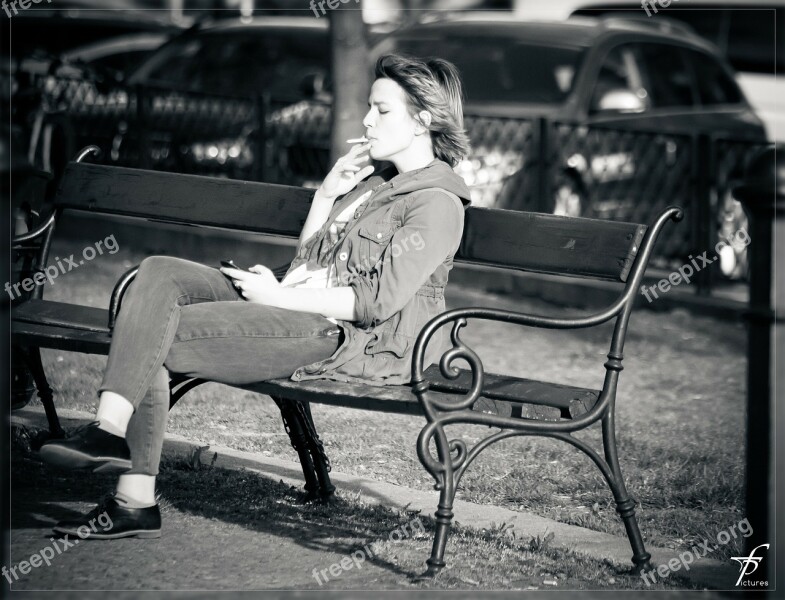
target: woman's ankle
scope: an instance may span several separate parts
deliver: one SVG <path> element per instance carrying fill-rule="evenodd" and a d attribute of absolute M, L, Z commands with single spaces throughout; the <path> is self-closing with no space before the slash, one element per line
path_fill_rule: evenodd
<path fill-rule="evenodd" d="M 137 474 L 124 474 L 119 477 L 117 485 L 115 497 L 123 503 L 131 508 L 145 508 L 156 504 L 155 489 L 156 477 L 151 475 Z"/>
<path fill-rule="evenodd" d="M 100 396 L 99 405 L 96 415 L 96 419 L 99 423 L 99 428 L 120 437 L 125 437 L 128 424 L 135 410 L 133 405 L 126 399 L 120 395 L 110 391 L 103 391 Z"/>

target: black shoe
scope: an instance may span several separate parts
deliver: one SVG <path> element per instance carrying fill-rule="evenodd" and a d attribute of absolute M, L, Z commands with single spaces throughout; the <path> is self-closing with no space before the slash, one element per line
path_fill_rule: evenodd
<path fill-rule="evenodd" d="M 132 466 L 129 448 L 125 439 L 98 428 L 98 421 L 94 421 L 78 429 L 65 439 L 50 440 L 41 446 L 40 455 L 44 461 L 57 466 L 71 469 L 92 468 L 93 472 L 123 472 L 129 470 Z"/>
<path fill-rule="evenodd" d="M 161 538 L 161 516 L 158 504 L 144 508 L 130 508 L 117 501 L 114 496 L 109 496 L 90 512 L 77 519 L 58 522 L 53 528 L 54 532 L 62 536 L 69 535 L 77 539 L 97 539 L 102 540 L 128 537 L 151 538 Z"/>

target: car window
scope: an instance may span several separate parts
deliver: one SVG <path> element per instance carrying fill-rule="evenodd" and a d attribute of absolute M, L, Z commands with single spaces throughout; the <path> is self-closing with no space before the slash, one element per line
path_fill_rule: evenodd
<path fill-rule="evenodd" d="M 496 38 L 447 39 L 439 37 L 425 38 L 407 38 L 395 41 L 395 51 L 416 56 L 438 56 L 454 63 L 461 73 L 467 101 L 474 102 L 558 103 L 564 101 L 571 91 L 584 53 L 582 48 L 537 45 L 520 42 L 514 39 L 500 36 Z"/>
<path fill-rule="evenodd" d="M 641 62 L 644 73 L 646 90 L 649 98 L 651 108 L 689 107 L 697 103 L 693 92 L 692 77 L 680 47 L 656 43 L 637 43 L 632 45 Z"/>
<path fill-rule="evenodd" d="M 729 104 L 737 104 L 744 101 L 738 86 L 733 78 L 728 75 L 716 59 L 701 52 L 685 49 L 685 56 L 692 65 L 694 76 L 698 91 L 700 103 L 704 105 Z"/>
<path fill-rule="evenodd" d="M 254 32 L 253 35 L 217 34 L 185 37 L 164 48 L 134 75 L 134 81 L 215 94 L 249 97 L 268 91 L 274 96 L 302 97 L 298 87 L 306 74 L 317 72 L 329 73 L 329 48 L 327 34 L 322 32 Z"/>
<path fill-rule="evenodd" d="M 770 6 L 767 10 L 738 10 L 733 13 L 729 28 L 727 53 L 729 60 L 736 69 L 740 71 L 763 73 L 773 75 L 775 72 L 780 75 L 785 74 L 785 50 L 783 50 L 782 36 L 785 31 L 785 9 L 781 6 L 775 13 Z M 777 36 L 779 32 L 779 44 L 777 44 Z"/>
<path fill-rule="evenodd" d="M 629 92 L 641 100 L 644 108 L 648 106 L 647 92 L 644 88 L 637 60 L 629 45 L 620 45 L 610 50 L 603 60 L 594 85 L 589 109 L 593 112 L 603 110 L 605 99 L 611 94 L 622 92 Z"/>
<path fill-rule="evenodd" d="M 679 7 L 673 2 L 666 11 L 660 10 L 654 18 L 664 15 L 670 20 L 677 20 L 686 23 L 698 34 L 718 46 L 736 71 L 770 74 L 785 74 L 785 53 L 782 49 L 782 33 L 785 29 L 785 10 L 768 5 L 740 2 L 735 5 L 718 5 L 702 4 L 700 8 L 690 7 L 684 3 Z M 601 6 L 576 10 L 572 14 L 576 16 L 611 16 L 623 18 L 641 12 L 640 3 L 632 2 L 628 5 L 620 3 L 613 6 Z M 780 31 L 779 51 L 777 51 L 777 35 Z"/>

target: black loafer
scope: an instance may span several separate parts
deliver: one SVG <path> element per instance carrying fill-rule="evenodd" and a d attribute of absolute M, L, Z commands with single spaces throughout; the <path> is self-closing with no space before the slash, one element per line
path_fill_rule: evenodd
<path fill-rule="evenodd" d="M 68 535 L 80 539 L 94 539 L 98 540 L 115 539 L 128 537 L 151 538 L 159 538 L 161 534 L 161 516 L 158 504 L 144 508 L 130 508 L 117 501 L 114 497 L 110 496 L 88 513 L 77 519 L 58 522 L 53 528 L 54 532 L 62 536 Z"/>
<path fill-rule="evenodd" d="M 78 429 L 67 438 L 51 440 L 41 446 L 40 455 L 45 462 L 60 467 L 73 469 L 90 468 L 95 472 L 123 472 L 129 470 L 132 466 L 129 448 L 125 439 L 98 428 L 98 421 L 94 421 Z"/>

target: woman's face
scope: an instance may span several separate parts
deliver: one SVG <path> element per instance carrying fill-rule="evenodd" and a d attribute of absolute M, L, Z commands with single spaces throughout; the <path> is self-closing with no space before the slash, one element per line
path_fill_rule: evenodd
<path fill-rule="evenodd" d="M 415 129 L 418 123 L 409 113 L 405 92 L 395 81 L 387 78 L 379 78 L 373 83 L 369 99 L 370 109 L 362 121 L 366 129 L 366 137 L 371 140 L 369 151 L 370 157 L 375 160 L 391 160 L 394 156 L 407 149 L 415 138 Z"/>

